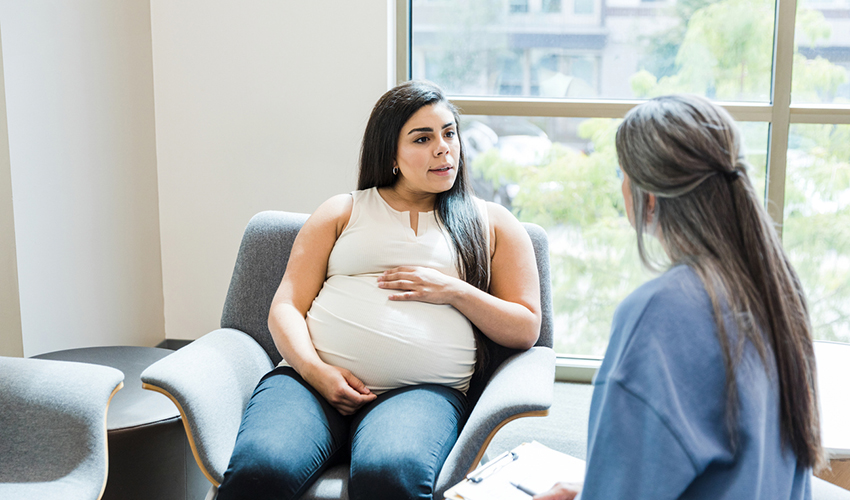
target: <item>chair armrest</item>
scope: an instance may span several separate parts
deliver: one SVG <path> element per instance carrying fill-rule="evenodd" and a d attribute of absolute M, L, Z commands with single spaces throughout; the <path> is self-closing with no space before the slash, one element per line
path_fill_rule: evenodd
<path fill-rule="evenodd" d="M 90 364 L 62 361 L 0 357 L 0 466 L 0 498 L 53 498 L 86 499 L 100 498 L 105 486 L 107 474 L 107 441 L 106 422 L 107 408 L 112 397 L 123 385 L 124 373 L 114 368 Z"/>
<path fill-rule="evenodd" d="M 442 498 L 444 491 L 461 480 L 466 473 L 477 465 L 491 439 L 502 426 L 514 419 L 524 416 L 545 416 L 553 401 L 555 362 L 555 352 L 549 347 L 534 347 L 528 350 L 510 357 L 495 371 L 470 415 L 455 445 L 451 451 L 437 479 L 435 498 Z"/>
<path fill-rule="evenodd" d="M 144 388 L 163 393 L 173 401 L 180 411 L 192 451 L 200 468 L 211 482 L 216 485 L 221 483 L 230 458 L 244 411 L 256 385 L 262 377 L 273 368 L 271 361 L 261 346 L 249 335 L 234 329 L 219 329 L 206 335 L 151 365 L 141 375 Z"/>

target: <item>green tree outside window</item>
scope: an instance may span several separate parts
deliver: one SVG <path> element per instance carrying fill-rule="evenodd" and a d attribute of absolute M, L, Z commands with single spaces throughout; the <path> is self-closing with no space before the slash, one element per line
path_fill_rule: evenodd
<path fill-rule="evenodd" d="M 557 334 L 555 350 L 563 353 L 603 354 L 615 306 L 631 291 L 652 276 L 639 265 L 633 233 L 624 215 L 613 138 L 619 120 L 593 119 L 582 122 L 577 133 L 588 145 L 581 151 L 555 143 L 544 159 L 535 159 L 534 164 L 521 164 L 506 158 L 495 148 L 477 155 L 471 166 L 476 175 L 496 185 L 514 185 L 516 193 L 510 207 L 521 220 L 535 222 L 547 229 L 553 242 L 552 275 Z M 787 173 L 784 242 L 808 295 L 816 338 L 850 341 L 850 126 L 792 125 Z M 682 21 L 668 30 L 643 38 L 646 50 L 641 69 L 630 78 L 631 89 L 638 98 L 681 92 L 699 93 L 718 100 L 768 101 L 765 89 L 770 89 L 774 4 L 763 0 L 684 0 L 670 9 Z M 796 52 L 793 93 L 812 102 L 836 102 L 836 89 L 847 81 L 846 70 L 820 57 L 809 59 Z M 742 123 L 752 167 L 749 175 L 759 191 L 764 193 L 767 132 L 766 124 Z M 798 35 L 811 44 L 830 38 L 830 27 L 819 12 L 800 8 L 797 15 Z"/>

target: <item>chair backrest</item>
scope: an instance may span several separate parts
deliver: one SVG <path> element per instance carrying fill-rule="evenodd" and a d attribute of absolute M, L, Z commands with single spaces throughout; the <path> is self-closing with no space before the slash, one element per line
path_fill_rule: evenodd
<path fill-rule="evenodd" d="M 266 211 L 257 214 L 249 221 L 243 236 L 223 310 L 221 322 L 221 328 L 233 328 L 247 333 L 260 344 L 275 364 L 280 362 L 282 358 L 275 346 L 268 328 L 268 317 L 271 303 L 285 271 L 295 237 L 309 216 L 304 214 L 275 211 Z"/>
<path fill-rule="evenodd" d="M 542 318 L 540 334 L 535 346 L 553 347 L 553 304 L 551 288 L 549 249 L 548 236 L 544 229 L 538 225 L 531 223 L 522 223 L 531 238 L 534 249 L 537 265 L 540 284 L 540 294 Z"/>
<path fill-rule="evenodd" d="M 256 215 L 249 221 L 243 237 L 225 303 L 220 327 L 238 329 L 252 336 L 267 352 L 273 363 L 277 364 L 282 359 L 273 342 L 267 324 L 270 305 L 284 273 L 293 243 L 298 232 L 309 215 L 267 210 Z M 526 223 L 525 227 L 531 238 L 536 255 L 539 275 L 543 317 L 540 336 L 536 345 L 552 347 L 552 304 L 549 265 L 548 239 L 545 232 L 540 226 Z M 491 362 L 483 374 L 485 382 L 491 373 L 508 356 L 517 352 L 494 345 L 488 346 Z"/>

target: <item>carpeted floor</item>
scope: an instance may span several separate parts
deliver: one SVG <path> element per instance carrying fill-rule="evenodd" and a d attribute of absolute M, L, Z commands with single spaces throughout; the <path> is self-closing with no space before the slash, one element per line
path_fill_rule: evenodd
<path fill-rule="evenodd" d="M 482 462 L 523 443 L 535 440 L 551 448 L 584 460 L 586 455 L 587 431 L 589 409 L 593 386 L 585 384 L 556 382 L 554 389 L 554 400 L 548 416 L 520 418 L 509 423 L 500 430 L 493 439 Z"/>

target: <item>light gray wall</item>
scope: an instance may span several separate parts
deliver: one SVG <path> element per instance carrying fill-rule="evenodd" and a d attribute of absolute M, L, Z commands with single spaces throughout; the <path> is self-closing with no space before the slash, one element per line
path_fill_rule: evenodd
<path fill-rule="evenodd" d="M 100 345 L 155 345 L 164 338 L 164 330 L 157 186 L 149 0 L 84 0 L 1 0 L 0 5 L 10 159 L 24 354 L 28 356 L 59 349 Z"/>
<path fill-rule="evenodd" d="M 0 0 L 9 139 L 7 168 L 0 146 L 0 235 L 5 245 L 0 255 L 5 294 L 19 295 L 6 275 L 18 274 L 23 353 L 28 356 L 55 350 L 96 345 L 154 345 L 166 337 L 191 340 L 217 327 L 243 228 L 253 213 L 269 209 L 310 212 L 331 195 L 355 189 L 359 142 L 371 107 L 393 79 L 394 0 L 333 0 L 317 2 L 194 0 L 26 0 Z M 3 309 L 2 327 L 14 326 Z"/>
<path fill-rule="evenodd" d="M 11 176 L 8 148 L 8 134 L 6 116 L 5 92 L 3 77 L 2 44 L 0 44 L 0 356 L 23 356 L 23 350 L 17 270 Z"/>
<path fill-rule="evenodd" d="M 252 215 L 265 209 L 310 212 L 331 195 L 355 189 L 359 143 L 372 105 L 388 87 L 390 42 L 393 0 L 327 0 L 316 2 L 201 0 L 151 0 L 160 218 L 166 338 L 194 339 L 217 327 L 243 229 Z"/>

